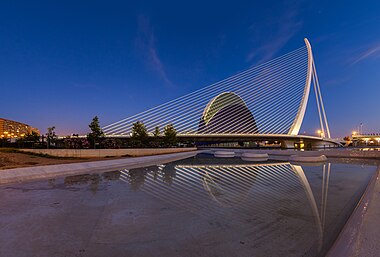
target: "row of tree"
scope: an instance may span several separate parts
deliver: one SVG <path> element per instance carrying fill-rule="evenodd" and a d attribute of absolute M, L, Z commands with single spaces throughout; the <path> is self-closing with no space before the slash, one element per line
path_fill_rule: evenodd
<path fill-rule="evenodd" d="M 55 131 L 55 126 L 47 128 L 47 132 L 41 136 L 37 133 L 33 131 L 23 137 L 18 139 L 17 142 L 20 147 L 41 145 L 49 148 L 58 146 L 68 148 L 120 148 L 123 144 L 123 140 L 115 138 L 106 138 L 100 126 L 98 117 L 96 115 L 89 125 L 90 131 L 85 138 L 81 138 L 77 135 L 71 136 L 59 141 Z M 156 127 L 153 133 L 149 134 L 143 122 L 138 121 L 133 123 L 132 130 L 128 144 L 128 146 L 135 147 L 171 147 L 177 145 L 177 133 L 172 123 L 164 127 L 163 133 L 161 133 L 160 128 Z"/>
<path fill-rule="evenodd" d="M 54 145 L 57 140 L 58 137 L 55 133 L 55 126 L 47 128 L 46 134 L 40 136 L 37 132 L 33 131 L 29 132 L 31 133 L 26 133 L 24 136 L 17 139 L 16 142 L 20 147 L 26 147 L 35 146 L 35 144 L 39 144 L 44 145 L 46 140 L 46 147 L 49 148 L 53 145 Z M 4 139 L 7 141 L 10 139 Z M 7 142 L 2 142 L 5 143 Z"/>
<path fill-rule="evenodd" d="M 132 146 L 137 147 L 157 147 L 164 146 L 166 147 L 175 146 L 177 142 L 177 133 L 173 125 L 171 124 L 164 127 L 163 135 L 161 134 L 160 127 L 156 126 L 152 136 L 149 135 L 145 126 L 143 122 L 138 121 L 135 123 L 133 123 L 131 138 L 131 142 Z"/>
<path fill-rule="evenodd" d="M 132 130 L 130 137 L 130 145 L 133 147 L 163 147 L 161 146 L 169 147 L 177 145 L 177 132 L 172 124 L 165 126 L 162 135 L 159 127 L 155 127 L 155 129 L 152 135 L 149 134 L 143 122 L 139 121 L 133 123 Z M 104 134 L 99 124 L 99 120 L 97 116 L 95 116 L 89 126 L 91 132 L 87 136 L 88 141 L 92 148 L 96 148 L 99 143 L 104 142 Z M 107 140 L 109 145 L 117 144 L 117 140 Z"/>

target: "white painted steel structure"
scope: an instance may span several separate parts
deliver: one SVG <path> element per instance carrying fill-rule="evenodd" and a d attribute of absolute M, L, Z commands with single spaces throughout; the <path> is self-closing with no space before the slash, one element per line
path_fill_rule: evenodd
<path fill-rule="evenodd" d="M 253 129 L 249 126 L 256 126 L 254 135 L 280 135 L 297 136 L 302 124 L 307 106 L 312 82 L 314 87 L 320 122 L 321 130 L 320 136 L 330 138 L 330 133 L 313 56 L 310 42 L 305 38 L 305 46 L 267 62 L 244 71 L 218 82 L 181 97 L 109 125 L 102 128 L 107 136 L 129 136 L 134 122 L 139 121 L 144 123 L 149 133 L 152 133 L 157 126 L 162 128 L 169 124 L 174 126 L 179 136 L 235 135 L 233 136 L 246 135 L 245 131 Z M 228 115 L 217 115 L 213 118 L 214 134 L 204 133 L 198 128 L 205 110 L 216 97 L 226 93 L 232 93 L 237 95 L 236 99 L 228 100 Z M 252 119 L 252 115 L 255 120 L 254 124 L 248 122 L 240 128 L 242 132 L 236 132 L 236 117 L 241 121 Z M 243 111 L 238 101 L 243 102 L 249 111 Z M 226 106 L 216 106 L 217 111 L 222 110 Z M 232 112 L 234 119 L 230 116 Z"/>

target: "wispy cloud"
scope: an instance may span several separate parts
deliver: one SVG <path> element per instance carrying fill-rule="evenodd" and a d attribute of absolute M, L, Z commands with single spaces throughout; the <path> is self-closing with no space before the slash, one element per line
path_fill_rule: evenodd
<path fill-rule="evenodd" d="M 380 58 L 380 43 L 376 43 L 378 44 L 373 45 L 362 51 L 357 55 L 355 56 L 351 62 L 351 65 L 354 65 L 364 60 L 371 58 Z"/>
<path fill-rule="evenodd" d="M 158 54 L 156 46 L 156 41 L 152 25 L 147 17 L 141 14 L 138 18 L 138 34 L 136 39 L 136 43 L 137 47 L 141 50 L 146 60 L 151 68 L 153 68 L 164 82 L 166 85 L 171 86 L 173 85 L 169 78 L 167 74 L 164 66 Z"/>
<path fill-rule="evenodd" d="M 249 52 L 246 59 L 250 62 L 255 60 L 255 63 L 260 63 L 272 59 L 276 54 L 302 27 L 302 21 L 297 19 L 297 10 L 293 9 L 285 12 L 282 16 L 276 18 L 269 21 L 260 21 L 260 23 L 256 23 L 251 25 L 249 29 L 252 36 L 252 40 L 260 46 L 256 48 Z"/>

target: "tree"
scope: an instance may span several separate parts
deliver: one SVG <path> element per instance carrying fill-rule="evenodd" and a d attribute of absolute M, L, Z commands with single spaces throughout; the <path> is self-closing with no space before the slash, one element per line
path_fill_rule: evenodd
<path fill-rule="evenodd" d="M 157 139 L 158 139 L 161 133 L 160 132 L 160 128 L 157 126 L 156 126 L 154 131 L 153 134 L 154 138 Z"/>
<path fill-rule="evenodd" d="M 25 147 L 25 143 L 30 146 L 30 145 L 34 146 L 33 145 L 40 140 L 40 136 L 37 132 L 33 131 L 30 132 L 24 135 L 21 135 L 21 137 L 17 139 L 17 144 L 18 142 L 19 146 Z"/>
<path fill-rule="evenodd" d="M 345 136 L 344 139 L 346 143 L 345 146 L 349 146 L 351 144 L 351 140 L 350 136 Z"/>
<path fill-rule="evenodd" d="M 173 125 L 172 124 L 168 124 L 170 125 L 165 126 L 164 131 L 164 136 L 163 140 L 166 146 L 174 146 L 177 142 L 177 133 Z"/>
<path fill-rule="evenodd" d="M 150 140 L 149 145 L 151 147 L 156 148 L 160 147 L 161 143 L 161 134 L 160 129 L 157 125 L 153 133 L 153 140 Z"/>
<path fill-rule="evenodd" d="M 54 130 L 55 130 L 55 126 L 47 128 L 46 138 L 47 140 L 47 148 L 51 148 L 50 147 L 53 142 L 54 144 L 57 139 L 57 137 Z"/>
<path fill-rule="evenodd" d="M 40 134 L 35 131 L 31 131 L 30 133 L 26 134 L 25 135 L 23 138 L 24 141 L 27 142 L 32 142 L 34 143 L 39 141 L 40 139 Z"/>
<path fill-rule="evenodd" d="M 1 147 L 5 147 L 9 140 L 8 138 L 0 137 L 0 141 Z"/>
<path fill-rule="evenodd" d="M 145 126 L 143 122 L 138 121 L 134 123 L 133 123 L 131 139 L 131 142 L 133 146 L 141 147 L 145 147 L 147 144 L 149 139 L 147 131 Z"/>
<path fill-rule="evenodd" d="M 87 138 L 91 146 L 91 148 L 96 148 L 96 144 L 104 137 L 104 134 L 99 124 L 99 120 L 97 116 L 96 116 L 92 119 L 92 121 L 89 125 L 90 130 L 91 128 L 91 132 L 87 134 Z"/>

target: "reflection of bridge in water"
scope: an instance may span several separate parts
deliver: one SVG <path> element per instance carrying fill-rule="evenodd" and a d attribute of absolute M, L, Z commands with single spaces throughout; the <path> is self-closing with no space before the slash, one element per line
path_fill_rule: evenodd
<path fill-rule="evenodd" d="M 210 142 L 253 141 L 268 140 L 281 142 L 282 147 L 292 148 L 296 146 L 334 146 L 338 145 L 331 138 L 314 59 L 310 43 L 305 38 L 305 46 L 277 58 L 244 71 L 225 79 L 173 100 L 104 127 L 103 129 L 108 137 L 130 137 L 133 122 L 140 121 L 144 123 L 149 134 L 153 135 L 156 127 L 164 127 L 171 123 L 177 131 L 178 137 L 184 140 L 191 140 L 197 142 Z M 311 90 L 315 95 L 321 132 L 318 137 L 301 135 L 299 133 L 305 114 Z"/>
<path fill-rule="evenodd" d="M 323 239 L 330 171 L 330 164 L 324 164 L 321 168 L 323 180 L 322 185 L 321 199 L 319 205 L 302 167 L 285 162 L 281 163 L 255 164 L 239 164 L 233 165 L 223 164 L 201 165 L 161 165 L 141 169 L 121 171 L 121 179 L 131 184 L 133 188 L 140 189 L 154 197 L 202 216 L 208 217 L 228 219 L 235 224 L 244 223 L 248 221 L 257 222 L 257 226 L 250 226 L 250 234 L 254 229 L 259 235 L 268 223 L 267 219 L 276 221 L 279 214 L 288 217 L 298 216 L 303 217 L 297 224 L 303 224 L 305 230 L 309 229 L 315 239 L 318 234 L 316 245 L 310 247 L 322 248 Z M 277 233 L 287 233 L 282 231 Z"/>
<path fill-rule="evenodd" d="M 193 158 L 189 158 L 162 165 L 118 171 L 70 176 L 49 180 L 49 196 L 54 193 L 58 196 L 70 194 L 73 203 L 67 211 L 78 210 L 77 216 L 72 216 L 74 227 L 77 221 L 76 217 L 81 217 L 80 222 L 93 222 L 89 234 L 97 238 L 96 245 L 102 239 L 113 244 L 124 253 L 127 248 L 138 251 L 138 255 L 149 256 L 153 253 L 162 256 L 277 256 L 324 256 L 350 216 L 366 189 L 369 181 L 377 177 L 377 166 L 362 166 L 361 162 L 346 161 L 317 166 L 299 166 L 284 162 L 253 164 L 237 158 L 214 158 L 204 153 Z M 89 208 L 89 217 L 83 214 L 82 208 Z M 58 209 L 62 216 L 66 213 Z M 28 183 L 28 190 L 32 189 Z"/>

